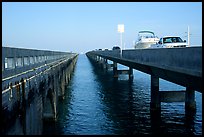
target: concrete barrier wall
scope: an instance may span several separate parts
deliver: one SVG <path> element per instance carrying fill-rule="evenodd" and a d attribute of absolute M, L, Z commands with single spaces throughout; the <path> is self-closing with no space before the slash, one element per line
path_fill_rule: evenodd
<path fill-rule="evenodd" d="M 122 52 L 122 56 L 121 56 L 119 51 L 91 51 L 91 53 L 93 53 L 97 55 L 102 55 L 107 57 L 120 58 L 122 59 L 120 60 L 129 60 L 132 62 L 138 63 L 139 64 L 143 64 L 148 66 L 152 66 L 173 71 L 176 71 L 200 77 L 202 77 L 202 47 L 190 47 L 186 48 L 165 48 L 147 49 L 143 49 L 123 50 Z"/>
<path fill-rule="evenodd" d="M 190 47 L 188 48 L 171 48 L 151 49 L 146 49 L 128 50 L 124 50 L 122 56 L 123 58 L 133 60 L 136 62 L 141 63 L 151 64 L 156 66 L 158 67 L 175 70 L 182 71 L 186 71 L 186 73 L 198 76 L 202 76 L 202 47 Z"/>

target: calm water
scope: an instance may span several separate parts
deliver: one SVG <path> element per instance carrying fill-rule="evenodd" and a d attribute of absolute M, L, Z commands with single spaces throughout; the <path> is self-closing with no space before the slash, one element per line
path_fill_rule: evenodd
<path fill-rule="evenodd" d="M 159 133 L 161 134 L 202 135 L 202 94 L 196 91 L 196 113 L 190 114 L 190 117 L 185 114 L 185 105 L 183 102 L 175 103 L 161 103 L 161 116 L 150 113 L 150 75 L 134 70 L 134 77 L 133 81 L 129 81 L 127 75 L 119 76 L 118 80 L 113 79 L 111 70 L 105 72 L 94 66 L 85 55 L 79 55 L 77 63 L 70 82 L 66 89 L 65 99 L 59 102 L 59 107 L 58 122 L 44 123 L 44 134 L 81 135 L 107 135 L 112 134 L 116 135 L 121 134 L 134 134 L 139 135 Z M 160 79 L 160 90 L 180 90 L 185 88 L 167 81 Z M 124 69 L 124 66 L 120 65 L 119 68 Z"/>

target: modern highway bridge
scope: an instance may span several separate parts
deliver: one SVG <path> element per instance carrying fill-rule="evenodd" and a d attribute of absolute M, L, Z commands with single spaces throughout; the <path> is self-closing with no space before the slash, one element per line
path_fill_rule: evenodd
<path fill-rule="evenodd" d="M 160 108 L 161 102 L 178 102 L 185 101 L 185 107 L 188 109 L 195 109 L 195 91 L 203 93 L 202 82 L 202 47 L 189 47 L 187 48 L 165 48 L 145 49 L 123 50 L 122 51 L 118 50 L 103 50 L 105 51 L 97 50 L 92 51 L 85 53 L 89 58 L 97 63 L 101 64 L 104 68 L 113 67 L 113 76 L 117 78 L 119 74 L 129 74 L 129 78 L 132 79 L 133 75 L 131 74 L 133 73 L 132 69 L 135 69 L 151 75 L 151 108 L 156 109 Z M 159 78 L 169 81 L 182 86 L 186 87 L 186 91 L 159 91 Z M 117 70 L 117 63 L 124 65 L 129 67 L 129 70 Z M 113 64 L 108 64 L 108 60 L 113 61 Z"/>

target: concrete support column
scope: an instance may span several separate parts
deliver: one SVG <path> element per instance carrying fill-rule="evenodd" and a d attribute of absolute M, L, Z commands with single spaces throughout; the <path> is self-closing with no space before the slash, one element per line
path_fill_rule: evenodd
<path fill-rule="evenodd" d="M 108 62 L 106 58 L 104 61 L 106 72 L 108 69 Z"/>
<path fill-rule="evenodd" d="M 70 69 L 70 65 L 66 70 L 66 72 L 67 84 L 70 82 L 70 75 L 69 77 Z"/>
<path fill-rule="evenodd" d="M 108 62 L 106 58 L 105 61 L 106 65 Z"/>
<path fill-rule="evenodd" d="M 97 56 L 95 55 L 93 56 L 95 61 L 97 61 Z"/>
<path fill-rule="evenodd" d="M 101 59 L 100 58 L 99 56 L 96 56 L 96 60 L 97 62 Z"/>
<path fill-rule="evenodd" d="M 65 83 L 67 86 L 68 82 L 68 77 L 67 70 L 66 68 L 65 75 Z"/>
<path fill-rule="evenodd" d="M 56 120 L 57 114 L 57 97 L 55 97 L 59 94 L 57 94 L 59 89 L 59 83 L 58 85 L 59 80 L 59 76 L 58 75 L 54 75 L 53 82 L 53 91 L 54 89 L 53 93 L 53 97 L 52 95 L 53 99 L 53 105 L 52 103 L 53 107 L 52 105 L 53 109 L 53 119 Z"/>
<path fill-rule="evenodd" d="M 103 63 L 104 65 L 103 60 L 103 59 L 104 58 L 100 57 L 99 64 L 100 68 L 104 69 L 102 68 L 104 68 Z"/>
<path fill-rule="evenodd" d="M 21 79 L 22 89 L 22 109 L 21 114 L 22 120 L 23 134 L 26 135 L 26 105 L 27 107 L 26 103 L 27 105 L 26 101 L 26 97 L 25 86 L 25 82 L 23 78 Z"/>
<path fill-rule="evenodd" d="M 129 79 L 133 79 L 133 69 L 129 67 Z"/>
<path fill-rule="evenodd" d="M 95 56 L 95 60 L 97 63 L 98 59 L 98 56 Z"/>
<path fill-rule="evenodd" d="M 196 110 L 195 94 L 195 91 L 188 87 L 186 87 L 185 100 L 185 109 L 188 110 Z"/>
<path fill-rule="evenodd" d="M 55 92 L 58 98 L 59 94 L 60 96 L 62 92 L 61 89 L 61 84 L 62 80 L 61 82 L 62 75 L 59 71 L 58 73 L 57 71 L 55 79 L 56 81 Z"/>
<path fill-rule="evenodd" d="M 152 110 L 156 109 L 160 109 L 161 107 L 161 105 L 159 93 L 159 77 L 157 77 L 153 75 L 151 75 L 151 101 L 150 106 Z"/>
<path fill-rule="evenodd" d="M 64 99 L 65 85 L 65 78 L 66 80 L 65 75 L 64 68 L 62 71 L 61 83 L 60 87 L 61 85 L 61 94 L 60 94 L 62 99 Z"/>
<path fill-rule="evenodd" d="M 71 78 L 70 73 L 68 73 L 68 82 L 69 82 Z"/>
<path fill-rule="evenodd" d="M 107 61 L 105 60 L 108 60 L 103 58 L 102 65 L 103 63 L 103 69 L 106 70 L 107 70 L 107 62 L 106 64 Z"/>
<path fill-rule="evenodd" d="M 113 76 L 114 78 L 118 78 L 117 65 L 117 63 L 115 62 L 113 62 Z"/>

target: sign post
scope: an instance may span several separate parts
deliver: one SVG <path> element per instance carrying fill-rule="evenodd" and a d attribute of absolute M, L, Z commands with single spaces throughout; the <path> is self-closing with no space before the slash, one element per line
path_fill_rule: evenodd
<path fill-rule="evenodd" d="M 120 34 L 121 48 L 121 52 L 120 52 L 122 56 L 122 34 L 124 31 L 124 24 L 118 24 L 118 31 Z"/>

